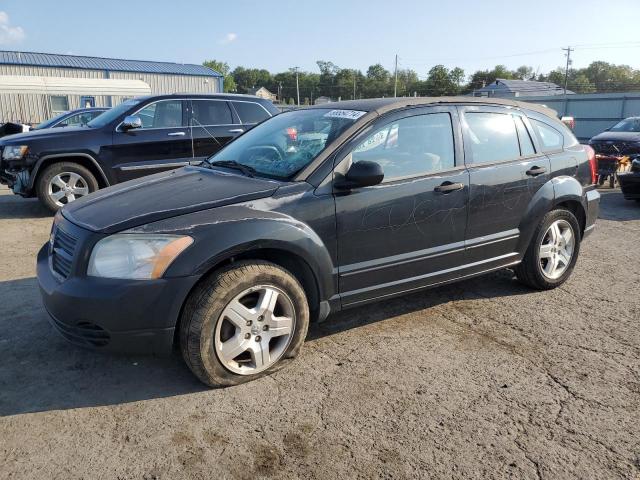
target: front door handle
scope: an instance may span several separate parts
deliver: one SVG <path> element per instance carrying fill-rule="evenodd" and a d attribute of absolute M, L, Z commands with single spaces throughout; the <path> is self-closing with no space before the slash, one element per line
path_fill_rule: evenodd
<path fill-rule="evenodd" d="M 447 181 L 438 186 L 434 187 L 434 191 L 438 193 L 444 193 L 444 194 L 463 189 L 465 184 L 461 183 L 455 183 L 449 182 Z"/>
<path fill-rule="evenodd" d="M 238 129 L 230 129 L 229 132 L 232 133 L 243 133 L 244 131 L 244 129 L 240 128 L 236 128 Z"/>
<path fill-rule="evenodd" d="M 546 168 L 542 167 L 535 166 L 530 169 L 526 171 L 526 175 L 531 176 L 537 176 L 546 173 Z"/>
<path fill-rule="evenodd" d="M 168 133 L 167 137 L 168 136 L 185 136 L 185 132 L 179 131 L 181 132 L 174 132 Z"/>

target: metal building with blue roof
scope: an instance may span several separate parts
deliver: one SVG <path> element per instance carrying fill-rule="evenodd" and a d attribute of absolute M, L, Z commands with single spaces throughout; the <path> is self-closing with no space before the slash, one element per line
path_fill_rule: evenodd
<path fill-rule="evenodd" d="M 223 75 L 203 65 L 166 62 L 123 59 L 17 51 L 0 51 L 0 123 L 7 121 L 21 121 L 27 123 L 38 123 L 58 112 L 88 106 L 113 106 L 141 91 L 151 94 L 192 93 L 209 94 L 223 91 Z M 32 90 L 38 84 L 55 85 L 55 92 Z M 12 85 L 12 91 L 2 91 L 2 85 Z"/>

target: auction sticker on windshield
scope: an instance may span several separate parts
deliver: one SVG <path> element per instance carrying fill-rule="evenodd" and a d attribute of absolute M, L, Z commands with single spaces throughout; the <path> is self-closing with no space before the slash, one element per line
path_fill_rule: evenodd
<path fill-rule="evenodd" d="M 343 118 L 347 119 L 356 120 L 367 113 L 363 111 L 351 110 L 345 110 L 339 109 L 341 110 L 332 110 L 324 114 L 323 116 L 329 118 Z"/>

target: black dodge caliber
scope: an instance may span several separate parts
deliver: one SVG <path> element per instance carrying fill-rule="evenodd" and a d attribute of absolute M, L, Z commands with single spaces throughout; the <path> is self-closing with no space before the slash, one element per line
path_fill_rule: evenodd
<path fill-rule="evenodd" d="M 522 282 L 536 289 L 551 289 L 566 281 L 576 264 L 582 239 L 594 228 L 600 195 L 594 188 L 595 164 L 593 149 L 579 145 L 572 133 L 547 108 L 506 100 L 458 98 L 353 100 L 276 115 L 236 139 L 202 164 L 133 180 L 93 193 L 62 208 L 55 218 L 50 240 L 38 253 L 38 278 L 44 302 L 56 330 L 73 343 L 105 350 L 166 353 L 178 344 L 189 367 L 200 380 L 211 386 L 239 384 L 276 370 L 300 352 L 310 321 L 324 321 L 331 312 L 509 267 Z"/>

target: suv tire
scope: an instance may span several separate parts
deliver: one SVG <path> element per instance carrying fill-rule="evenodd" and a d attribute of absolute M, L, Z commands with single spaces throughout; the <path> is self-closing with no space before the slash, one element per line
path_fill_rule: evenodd
<path fill-rule="evenodd" d="M 62 162 L 48 165 L 38 177 L 36 185 L 36 192 L 39 199 L 43 205 L 53 212 L 55 212 L 66 204 L 78 198 L 98 190 L 99 186 L 95 177 L 88 169 L 83 166 L 73 162 Z"/>
<path fill-rule="evenodd" d="M 538 225 L 528 248 L 521 263 L 515 267 L 516 276 L 521 282 L 535 289 L 546 290 L 555 288 L 562 284 L 568 279 L 572 272 L 578 257 L 580 249 L 581 236 L 579 224 L 573 213 L 565 209 L 556 209 L 547 213 Z M 567 241 L 571 236 L 573 241 Z M 554 264 L 559 267 L 554 270 Z M 567 261 L 568 251 L 570 255 Z"/>
<path fill-rule="evenodd" d="M 309 307 L 304 290 L 295 277 L 282 267 L 269 262 L 255 260 L 238 262 L 212 273 L 199 284 L 189 296 L 182 313 L 179 330 L 180 346 L 184 360 L 195 375 L 204 383 L 213 387 L 237 385 L 255 379 L 280 369 L 298 354 L 306 337 L 309 323 Z"/>

